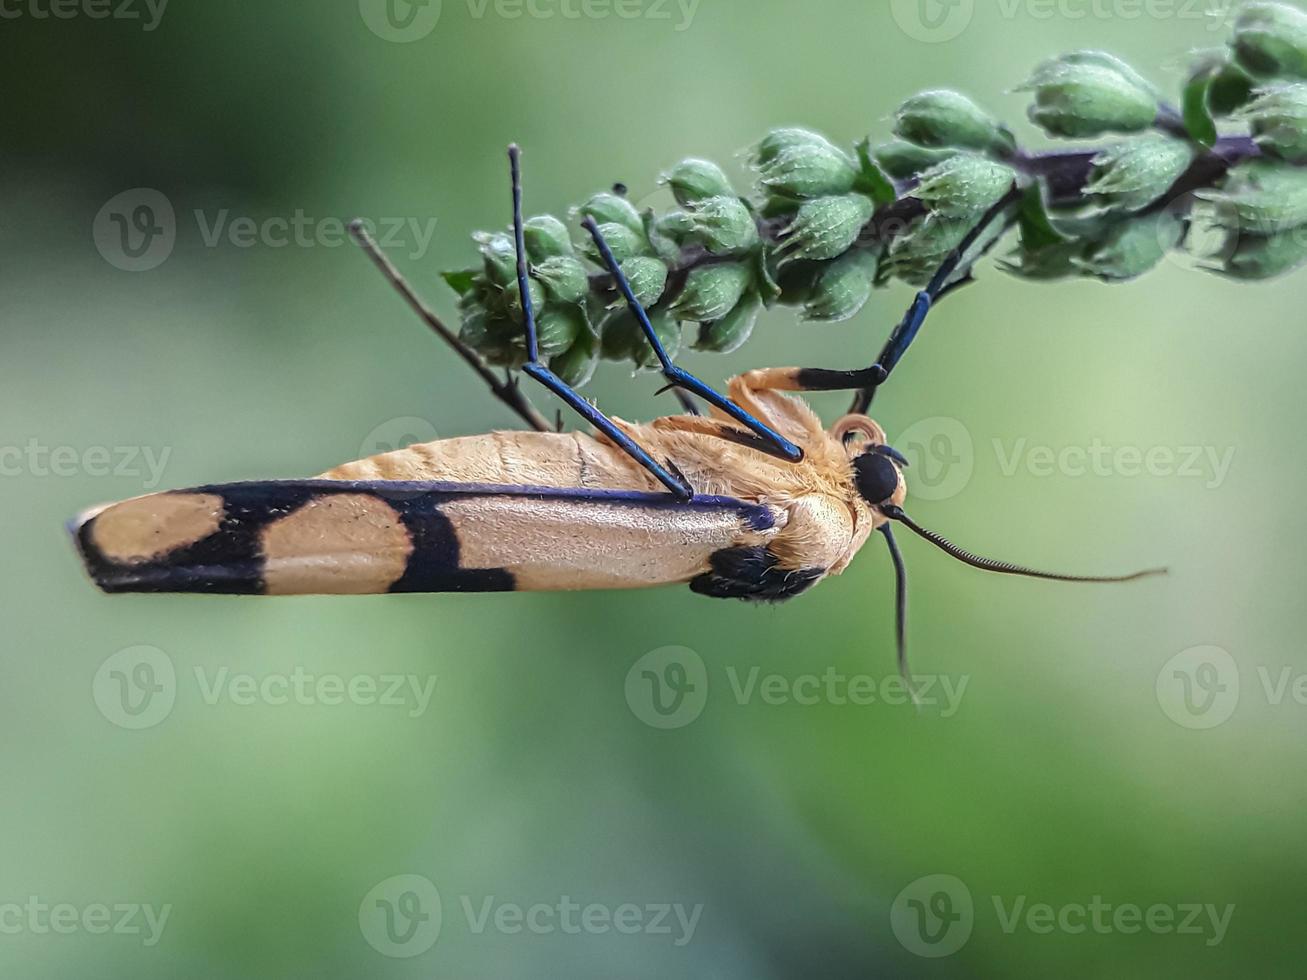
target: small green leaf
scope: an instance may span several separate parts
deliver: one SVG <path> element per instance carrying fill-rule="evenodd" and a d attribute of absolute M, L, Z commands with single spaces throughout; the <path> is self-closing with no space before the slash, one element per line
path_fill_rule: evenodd
<path fill-rule="evenodd" d="M 1216 69 L 1209 68 L 1200 71 L 1188 80 L 1183 95 L 1183 117 L 1186 129 L 1192 139 L 1209 148 L 1214 145 L 1218 137 L 1218 132 L 1209 102 L 1209 97 L 1216 74 Z"/>
<path fill-rule="evenodd" d="M 468 295 L 476 288 L 476 279 L 481 270 L 471 269 L 467 270 L 448 271 L 441 273 L 442 279 L 461 297 Z"/>
<path fill-rule="evenodd" d="M 892 180 L 881 168 L 873 156 L 870 138 L 866 138 L 857 144 L 856 148 L 859 167 L 859 173 L 854 185 L 854 189 L 871 197 L 878 208 L 893 203 L 897 197 L 897 191 Z"/>

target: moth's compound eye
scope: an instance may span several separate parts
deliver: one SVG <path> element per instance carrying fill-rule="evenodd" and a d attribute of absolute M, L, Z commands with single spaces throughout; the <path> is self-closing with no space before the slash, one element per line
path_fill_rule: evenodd
<path fill-rule="evenodd" d="M 891 499 L 898 490 L 901 478 L 899 468 L 891 458 L 874 448 L 856 457 L 853 462 L 856 485 L 862 497 L 873 506 L 882 504 Z"/>

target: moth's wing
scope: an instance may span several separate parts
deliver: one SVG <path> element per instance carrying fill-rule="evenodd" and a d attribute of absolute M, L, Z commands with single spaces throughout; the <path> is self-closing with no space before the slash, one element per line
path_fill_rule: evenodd
<path fill-rule="evenodd" d="M 234 594 L 370 594 L 392 592 L 459 592 L 633 588 L 689 581 L 709 571 L 717 553 L 764 545 L 775 535 L 783 512 L 731 498 L 705 497 L 683 504 L 664 494 L 460 484 L 310 480 L 230 484 L 140 497 L 83 514 L 69 527 L 93 581 L 106 592 L 174 592 Z"/>

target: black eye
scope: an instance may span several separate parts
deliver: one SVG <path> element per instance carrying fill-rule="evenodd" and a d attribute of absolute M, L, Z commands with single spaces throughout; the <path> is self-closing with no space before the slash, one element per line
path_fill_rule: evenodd
<path fill-rule="evenodd" d="M 865 500 L 874 505 L 878 505 L 891 498 L 898 489 L 900 476 L 897 468 L 890 458 L 875 451 L 867 451 L 853 460 L 856 486 Z"/>

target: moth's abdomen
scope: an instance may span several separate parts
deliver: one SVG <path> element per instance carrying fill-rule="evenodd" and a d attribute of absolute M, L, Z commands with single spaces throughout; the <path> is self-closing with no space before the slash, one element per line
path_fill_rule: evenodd
<path fill-rule="evenodd" d="M 71 530 L 93 581 L 107 592 L 177 592 L 280 595 L 634 588 L 690 580 L 708 571 L 717 552 L 764 543 L 776 534 L 776 512 L 729 498 L 701 498 L 684 505 L 663 494 L 419 483 L 357 483 L 319 480 L 234 484 L 138 498 L 84 515 Z"/>

